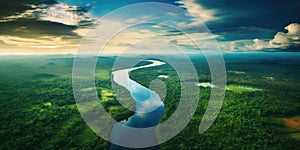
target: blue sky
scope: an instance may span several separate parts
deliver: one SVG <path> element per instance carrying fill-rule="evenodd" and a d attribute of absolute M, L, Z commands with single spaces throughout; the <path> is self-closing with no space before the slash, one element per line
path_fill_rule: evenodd
<path fill-rule="evenodd" d="M 109 24 L 120 23 L 125 21 L 130 22 L 148 21 L 154 19 L 158 22 L 166 23 L 171 22 L 175 25 L 175 28 L 182 28 L 190 33 L 199 40 L 209 36 L 217 41 L 223 52 L 276 51 L 300 51 L 300 2 L 289 0 L 254 0 L 250 1 L 246 0 L 181 0 L 177 1 L 167 0 L 81 0 L 61 0 L 57 1 L 53 0 L 10 0 L 2 3 L 0 14 L 0 54 L 21 54 L 44 53 L 75 53 L 82 37 L 84 37 L 87 31 L 96 27 L 99 22 Z M 166 40 L 171 43 L 179 45 L 187 49 L 193 49 L 194 45 L 190 42 L 186 40 L 180 31 L 158 25 L 154 26 L 142 26 L 131 29 L 121 34 L 114 40 L 111 43 L 110 51 L 123 48 L 126 46 L 132 45 L 138 40 L 146 38 L 150 35 L 155 35 Z M 141 3 L 144 2 L 160 2 L 183 8 L 183 13 L 179 15 L 170 13 L 163 17 L 159 13 L 164 12 L 163 8 L 157 8 L 157 11 L 147 12 L 147 9 L 138 9 L 119 14 L 110 19 L 101 20 L 103 16 L 121 7 L 136 3 Z M 204 34 L 201 30 L 205 24 L 213 35 Z"/>

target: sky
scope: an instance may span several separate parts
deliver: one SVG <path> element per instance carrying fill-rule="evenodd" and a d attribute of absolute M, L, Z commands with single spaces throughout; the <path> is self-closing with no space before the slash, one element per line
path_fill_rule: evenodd
<path fill-rule="evenodd" d="M 0 55 L 29 54 L 72 54 L 76 53 L 81 40 L 88 32 L 101 26 L 102 24 L 111 25 L 126 23 L 130 24 L 134 23 L 152 21 L 160 22 L 163 24 L 156 24 L 132 27 L 120 33 L 106 45 L 106 51 L 111 52 L 120 51 L 126 47 L 133 46 L 137 41 L 151 37 L 160 38 L 170 43 L 180 46 L 187 50 L 191 51 L 195 50 L 195 44 L 189 40 L 178 28 L 188 32 L 195 40 L 203 41 L 204 49 L 209 49 L 209 40 L 215 39 L 219 46 L 223 52 L 244 52 L 261 51 L 272 52 L 276 51 L 295 52 L 300 52 L 300 2 L 293 0 L 238 0 L 160 0 L 57 0 L 11 0 L 1 2 L 0 9 Z M 136 3 L 141 3 L 143 2 L 157 2 L 166 3 L 180 8 L 183 11 L 179 13 L 170 12 L 159 7 L 154 12 L 153 9 L 142 8 L 112 15 L 108 15 L 121 7 Z M 142 47 L 135 47 L 144 49 L 151 47 L 156 42 L 150 42 Z M 203 32 L 203 26 L 207 27 L 210 33 Z M 171 23 L 173 28 L 168 27 L 163 25 Z"/>

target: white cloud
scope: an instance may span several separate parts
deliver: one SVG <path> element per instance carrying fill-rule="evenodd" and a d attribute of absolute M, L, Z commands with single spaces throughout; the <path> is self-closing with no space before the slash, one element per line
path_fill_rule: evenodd
<path fill-rule="evenodd" d="M 249 49 L 249 45 L 252 44 L 253 41 L 249 40 L 234 40 L 236 41 L 232 41 L 220 42 L 219 44 L 221 48 L 226 50 L 233 51 L 242 51 L 246 49 L 246 48 Z"/>
<path fill-rule="evenodd" d="M 135 18 L 130 18 L 126 20 L 125 19 L 125 23 L 129 23 L 130 24 L 142 22 L 149 21 L 147 20 L 158 18 L 150 15 L 142 15 L 144 16 L 140 16 Z"/>
<path fill-rule="evenodd" d="M 252 46 L 253 49 L 256 50 L 260 50 L 265 48 L 269 48 L 269 45 L 267 41 L 262 40 L 258 39 L 255 39 L 253 40 L 254 44 Z"/>
<path fill-rule="evenodd" d="M 274 40 L 273 38 L 269 43 L 270 47 L 275 48 L 280 48 L 287 49 L 285 48 L 300 46 L 300 24 L 296 23 L 293 23 L 284 28 L 285 29 L 288 31 L 287 33 L 279 32 L 274 36 Z"/>
<path fill-rule="evenodd" d="M 92 18 L 90 13 L 85 12 L 80 9 L 83 9 L 76 6 L 70 6 L 63 3 L 58 3 L 44 10 L 40 13 L 40 18 L 38 19 L 42 20 L 60 23 L 67 25 L 82 26 L 91 25 L 94 21 L 94 19 Z"/>
<path fill-rule="evenodd" d="M 24 49 L 29 48 L 54 49 L 56 48 L 75 47 L 76 45 L 74 41 L 72 42 L 69 40 L 65 40 L 61 38 L 63 37 L 46 36 L 38 38 L 23 38 L 15 36 L 0 36 L 0 40 L 7 44 L 16 46 L 24 48 Z"/>
<path fill-rule="evenodd" d="M 189 25 L 190 26 L 195 26 L 199 25 L 203 22 L 207 22 L 212 21 L 218 19 L 215 15 L 216 11 L 212 9 L 206 9 L 201 5 L 193 0 L 184 0 L 180 1 L 177 1 L 177 3 L 183 5 L 180 7 L 186 8 L 190 16 L 193 17 L 192 22 L 193 23 L 187 24 L 184 22 L 179 23 L 178 25 L 181 26 Z"/>
<path fill-rule="evenodd" d="M 230 42 L 229 46 L 229 50 L 233 51 L 233 49 L 234 51 L 236 47 L 236 43 L 234 42 Z M 221 47 L 223 46 L 222 44 Z"/>
<path fill-rule="evenodd" d="M 238 40 L 226 42 L 220 42 L 220 47 L 223 49 L 231 51 L 248 51 L 261 50 L 265 48 L 269 48 L 269 45 L 268 40 L 255 39 L 253 40 L 249 39 L 251 40 L 245 39 L 247 40 Z"/>
<path fill-rule="evenodd" d="M 284 28 L 287 30 L 288 30 L 288 34 L 291 35 L 299 35 L 300 33 L 300 24 L 296 23 L 293 23 Z"/>
<path fill-rule="evenodd" d="M 86 28 L 77 28 L 79 29 L 75 29 L 73 32 L 80 36 L 82 36 L 82 37 L 86 35 L 90 29 Z"/>
<path fill-rule="evenodd" d="M 65 4 L 59 3 L 41 11 L 40 10 L 40 14 L 39 19 L 42 20 L 54 22 L 61 23 L 67 25 L 78 25 L 78 20 L 76 19 L 77 14 L 76 14 L 71 11 L 76 9 L 76 7 L 74 6 L 68 6 Z"/>
<path fill-rule="evenodd" d="M 159 25 L 153 25 L 152 28 L 161 28 L 163 26 Z"/>
<path fill-rule="evenodd" d="M 139 19 L 137 18 L 130 18 L 124 22 L 129 23 L 134 23 L 139 22 Z"/>
<path fill-rule="evenodd" d="M 32 5 L 30 10 L 26 10 L 25 12 L 15 15 L 5 17 L 2 21 L 1 19 L 0 22 L 6 22 L 24 18 L 27 19 L 35 19 L 44 21 L 48 21 L 65 24 L 65 25 L 84 26 L 92 23 L 95 20 L 90 16 L 92 15 L 84 11 L 80 8 L 76 6 L 70 6 L 66 4 L 62 3 L 56 3 L 58 4 L 50 5 L 51 6 L 45 5 L 37 5 L 39 6 Z"/>
<path fill-rule="evenodd" d="M 269 40 L 270 39 L 265 39 L 243 40 L 239 40 L 228 42 L 221 42 L 220 44 L 222 48 L 227 50 L 234 51 L 247 51 L 273 49 L 286 49 L 296 47 L 300 47 L 300 24 L 296 23 L 293 23 L 284 28 L 285 29 L 287 30 L 287 33 L 279 32 L 275 35 L 273 39 Z"/>

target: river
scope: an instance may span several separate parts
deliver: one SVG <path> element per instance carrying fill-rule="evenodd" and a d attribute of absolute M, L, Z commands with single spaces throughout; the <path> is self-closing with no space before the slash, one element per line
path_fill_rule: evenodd
<path fill-rule="evenodd" d="M 137 67 L 118 70 L 113 72 L 113 78 L 114 82 L 127 89 L 130 93 L 135 102 L 136 109 L 134 114 L 127 119 L 119 122 L 115 124 L 112 130 L 111 135 L 111 143 L 120 143 L 120 145 L 138 145 L 147 142 L 150 145 L 155 145 L 156 141 L 155 128 L 149 132 L 150 131 L 144 132 L 132 132 L 132 130 L 128 130 L 128 127 L 137 128 L 146 128 L 154 126 L 158 124 L 160 120 L 164 113 L 165 108 L 163 103 L 159 95 L 155 91 L 151 90 L 136 82 L 129 77 L 129 73 L 134 70 L 151 67 L 163 65 L 166 63 L 160 61 L 154 60 L 146 60 L 152 63 L 150 64 Z M 121 149 L 128 149 L 130 148 L 123 147 L 115 144 L 111 144 L 110 150 Z M 144 149 L 160 149 L 156 145 L 155 147 L 143 148 Z"/>

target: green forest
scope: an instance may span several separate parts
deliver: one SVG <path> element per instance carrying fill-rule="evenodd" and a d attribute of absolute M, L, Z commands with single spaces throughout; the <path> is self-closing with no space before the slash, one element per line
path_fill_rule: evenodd
<path fill-rule="evenodd" d="M 160 149 L 285 149 L 290 150 L 300 148 L 300 74 L 299 65 L 274 64 L 269 62 L 251 61 L 243 63 L 239 62 L 227 61 L 225 56 L 227 75 L 227 83 L 225 99 L 221 110 L 215 122 L 206 132 L 199 134 L 198 129 L 210 96 L 211 88 L 200 86 L 200 99 L 196 112 L 187 126 L 176 136 L 167 142 L 159 145 Z M 73 55 L 52 55 L 48 56 L 24 56 L 0 57 L 0 121 L 0 149 L 110 149 L 110 143 L 97 136 L 86 124 L 81 117 L 74 99 L 72 85 L 72 75 Z M 136 70 L 129 75 L 132 79 L 147 87 L 153 79 L 163 80 L 167 88 L 167 94 L 164 101 L 165 111 L 162 122 L 172 115 L 176 109 L 180 99 L 180 82 L 175 70 L 167 63 L 166 65 Z M 97 92 L 101 103 L 109 114 L 116 120 L 123 120 L 135 113 L 126 109 L 116 100 L 116 96 L 112 89 L 111 69 L 116 57 L 100 57 L 95 73 Z M 199 78 L 199 83 L 210 83 L 209 67 L 204 59 L 191 59 L 196 67 Z M 168 78 L 157 78 L 163 74 Z M 146 63 L 142 61 L 139 65 Z"/>

